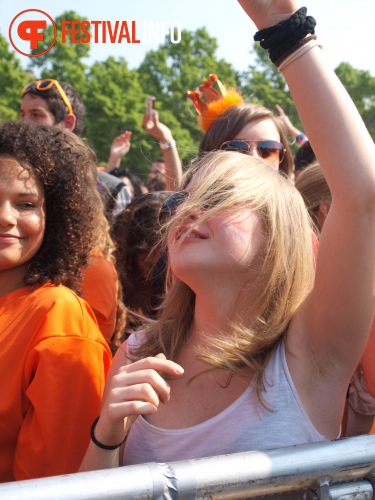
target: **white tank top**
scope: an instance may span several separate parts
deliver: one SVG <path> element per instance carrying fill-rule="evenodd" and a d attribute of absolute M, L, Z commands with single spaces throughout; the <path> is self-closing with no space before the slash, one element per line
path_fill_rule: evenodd
<path fill-rule="evenodd" d="M 239 398 L 223 411 L 211 419 L 191 427 L 171 430 L 156 427 L 150 424 L 141 415 L 135 422 L 130 430 L 124 451 L 123 465 L 131 465 L 152 462 L 160 463 L 251 451 L 255 450 L 260 451 L 294 445 L 322 441 L 326 439 L 313 426 L 303 408 L 292 380 L 286 363 L 284 343 L 282 340 L 275 350 L 265 370 L 265 386 L 264 401 L 272 411 L 267 410 L 261 405 L 251 384 Z"/>

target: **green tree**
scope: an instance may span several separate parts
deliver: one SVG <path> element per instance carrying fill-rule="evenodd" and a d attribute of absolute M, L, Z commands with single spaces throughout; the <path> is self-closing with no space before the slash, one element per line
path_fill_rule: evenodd
<path fill-rule="evenodd" d="M 31 79 L 29 75 L 22 67 L 20 62 L 13 51 L 10 50 L 9 45 L 5 37 L 0 34 L 0 112 L 0 123 L 18 119 L 21 96 L 21 92 L 23 88 Z"/>
<path fill-rule="evenodd" d="M 122 165 L 128 166 L 133 173 L 141 174 L 149 171 L 150 159 L 150 147 L 147 136 L 142 127 L 142 118 L 145 111 L 145 103 L 146 97 L 142 90 L 136 70 L 129 70 L 127 63 L 123 58 L 116 59 L 110 56 L 106 61 L 94 63 L 87 74 L 87 89 L 85 102 L 87 111 L 86 124 L 86 135 L 97 153 L 99 161 L 104 161 L 108 159 L 110 147 L 114 138 L 125 130 L 133 131 L 132 140 L 132 146 L 130 151 L 123 160 Z"/>
<path fill-rule="evenodd" d="M 46 54 L 36 57 L 31 58 L 29 68 L 37 71 L 41 78 L 54 78 L 58 80 L 68 82 L 84 97 L 86 88 L 86 76 L 85 72 L 87 67 L 81 60 L 89 56 L 90 47 L 90 43 L 73 43 L 70 35 L 68 34 L 63 44 L 61 36 L 57 36 L 56 40 L 52 48 Z M 64 20 L 75 20 L 82 21 L 85 19 L 73 11 L 68 11 L 63 13 L 55 19 L 58 34 L 62 33 L 62 24 Z M 54 30 L 52 25 L 49 25 L 44 33 L 44 40 L 39 43 L 37 49 L 30 51 L 33 53 L 40 53 L 42 49 L 50 46 L 54 37 Z"/>
<path fill-rule="evenodd" d="M 367 70 L 358 70 L 352 67 L 350 64 L 343 62 L 334 70 L 353 100 L 358 110 L 366 124 L 373 138 L 375 138 L 375 79 Z"/>
<path fill-rule="evenodd" d="M 140 80 L 145 93 L 156 97 L 156 108 L 158 109 L 161 121 L 170 127 L 177 142 L 180 155 L 185 163 L 197 154 L 198 146 L 202 133 L 197 123 L 197 116 L 191 101 L 186 98 L 187 91 L 197 88 L 212 73 L 216 73 L 220 79 L 229 87 L 236 87 L 238 83 L 236 72 L 231 65 L 222 59 L 218 60 L 216 56 L 217 42 L 215 38 L 210 36 L 205 28 L 200 28 L 194 31 L 183 30 L 181 34 L 181 43 L 173 44 L 169 39 L 157 50 L 148 52 L 139 68 Z"/>
<path fill-rule="evenodd" d="M 267 52 L 262 49 L 259 44 L 254 44 L 253 50 L 255 54 L 255 64 L 250 66 L 248 70 L 240 75 L 240 79 L 245 99 L 250 102 L 256 102 L 263 105 L 275 112 L 275 105 L 279 104 L 290 118 L 293 124 L 298 128 L 302 129 L 301 124 L 283 76 L 279 73 L 277 69 L 269 60 Z M 353 100 L 373 137 L 375 137 L 375 79 L 368 71 L 355 69 L 349 63 L 341 63 L 335 71 Z"/>

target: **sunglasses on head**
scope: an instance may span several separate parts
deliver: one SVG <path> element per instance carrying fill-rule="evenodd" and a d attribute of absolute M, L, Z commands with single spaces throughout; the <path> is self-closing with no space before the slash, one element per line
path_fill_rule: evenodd
<path fill-rule="evenodd" d="M 256 148 L 258 155 L 269 163 L 273 163 L 276 161 L 279 163 L 281 163 L 284 157 L 284 149 L 283 144 L 277 141 L 270 140 L 258 141 L 248 141 L 239 139 L 237 140 L 232 140 L 224 142 L 221 146 L 219 150 L 228 151 L 233 151 L 248 154 L 251 152 L 251 148 L 254 147 Z"/>
<path fill-rule="evenodd" d="M 23 88 L 22 93 L 25 94 L 29 92 L 34 88 L 39 91 L 46 91 L 50 89 L 55 86 L 68 109 L 70 115 L 74 115 L 73 110 L 71 105 L 66 94 L 61 86 L 57 80 L 51 79 L 45 79 L 36 81 L 30 83 Z"/>
<path fill-rule="evenodd" d="M 188 198 L 189 194 L 187 191 L 176 191 L 164 201 L 160 209 L 159 214 L 159 221 L 161 224 L 169 218 L 174 215 L 178 206 L 182 203 Z"/>

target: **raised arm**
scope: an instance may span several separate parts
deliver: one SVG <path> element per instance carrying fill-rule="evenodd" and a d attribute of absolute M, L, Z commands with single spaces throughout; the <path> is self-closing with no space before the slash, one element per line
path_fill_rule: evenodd
<path fill-rule="evenodd" d="M 132 131 L 125 131 L 114 139 L 111 146 L 110 153 L 106 169 L 107 172 L 111 172 L 115 168 L 119 167 L 122 159 L 129 151 L 131 146 L 131 141 Z"/>
<path fill-rule="evenodd" d="M 290 326 L 287 339 L 287 359 L 294 380 L 310 415 L 319 419 L 313 407 L 319 397 L 320 407 L 327 405 L 326 422 L 332 422 L 333 412 L 339 412 L 344 399 L 346 387 L 366 345 L 375 307 L 375 147 L 359 114 L 350 98 L 333 71 L 325 63 L 323 52 L 313 39 L 280 63 L 281 70 L 286 80 L 304 128 L 331 189 L 333 202 L 322 232 L 318 255 L 315 284 L 311 293 L 297 312 Z M 299 8 L 294 0 L 238 0 L 259 29 L 267 28 L 289 18 Z M 322 426 L 323 431 L 330 428 Z"/>
<path fill-rule="evenodd" d="M 294 139 L 300 146 L 309 140 L 306 135 L 294 126 L 289 117 L 284 111 L 281 106 L 276 104 L 276 108 L 279 114 L 277 118 L 281 124 L 286 134 Z"/>
<path fill-rule="evenodd" d="M 159 121 L 158 111 L 154 110 L 153 113 L 153 117 L 151 118 L 146 114 L 143 119 L 143 127 L 148 134 L 158 140 L 163 157 L 166 169 L 166 190 L 173 191 L 177 189 L 182 179 L 182 167 L 175 141 L 169 128 L 164 124 Z"/>

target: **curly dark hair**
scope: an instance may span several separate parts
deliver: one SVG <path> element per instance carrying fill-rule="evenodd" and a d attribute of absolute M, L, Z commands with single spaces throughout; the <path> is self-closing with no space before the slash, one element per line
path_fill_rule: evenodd
<path fill-rule="evenodd" d="M 114 253 L 116 260 L 116 265 L 124 295 L 124 303 L 130 310 L 143 313 L 146 317 L 152 315 L 152 311 L 146 309 L 141 296 L 141 287 L 147 281 L 152 282 L 152 265 L 148 277 L 140 268 L 140 260 L 147 263 L 147 258 L 160 240 L 161 232 L 161 227 L 159 223 L 159 213 L 161 205 L 170 196 L 170 192 L 160 191 L 153 193 L 147 193 L 137 198 L 124 210 L 118 215 L 112 227 L 112 237 L 117 248 Z"/>
<path fill-rule="evenodd" d="M 46 204 L 46 222 L 44 238 L 41 247 L 29 263 L 24 283 L 31 287 L 48 282 L 64 285 L 79 293 L 82 267 L 88 263 L 89 253 L 95 241 L 95 215 L 97 211 L 95 204 L 97 198 L 93 196 L 93 180 L 88 171 L 87 164 L 93 161 L 92 151 L 74 134 L 64 129 L 42 125 L 37 125 L 22 123 L 6 123 L 0 127 L 0 155 L 13 158 L 23 167 L 31 172 L 43 185 Z"/>
<path fill-rule="evenodd" d="M 35 87 L 36 82 L 32 82 L 35 84 L 31 85 L 27 92 L 28 93 L 41 98 L 47 102 L 48 107 L 55 119 L 55 124 L 57 124 L 64 120 L 68 116 L 69 112 L 57 89 L 54 85 L 48 90 L 39 91 Z M 81 136 L 84 128 L 86 110 L 81 96 L 71 85 L 65 82 L 59 81 L 60 85 L 64 91 L 72 107 L 76 120 L 74 131 L 76 135 Z"/>

